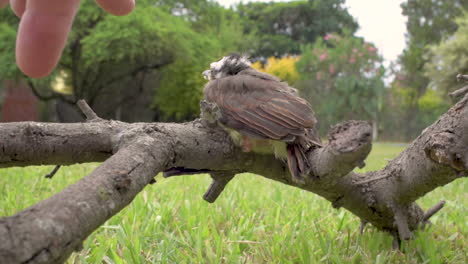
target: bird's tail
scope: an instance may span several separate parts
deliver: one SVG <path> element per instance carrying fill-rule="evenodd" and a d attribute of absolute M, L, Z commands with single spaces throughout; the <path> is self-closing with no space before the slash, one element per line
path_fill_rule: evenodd
<path fill-rule="evenodd" d="M 288 167 L 292 176 L 293 181 L 297 183 L 304 184 L 305 180 L 304 176 L 310 172 L 310 164 L 306 154 L 306 149 L 299 143 L 291 143 L 287 145 L 287 161 Z"/>
<path fill-rule="evenodd" d="M 311 171 L 311 166 L 310 162 L 306 153 L 310 150 L 323 147 L 318 132 L 314 129 L 308 129 L 303 137 L 296 138 L 295 141 L 287 144 L 287 162 L 293 181 L 297 183 L 304 184 L 305 182 L 305 176 L 309 175 Z"/>

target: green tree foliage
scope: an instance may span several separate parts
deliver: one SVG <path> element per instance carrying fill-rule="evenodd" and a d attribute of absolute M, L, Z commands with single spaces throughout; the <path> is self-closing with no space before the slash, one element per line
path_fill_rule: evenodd
<path fill-rule="evenodd" d="M 59 65 L 49 77 L 39 80 L 30 80 L 36 91 L 44 99 L 56 98 L 71 103 L 77 99 L 84 98 L 104 118 L 121 118 L 120 112 L 132 113 L 137 111 L 133 107 L 153 107 L 158 114 L 158 119 L 182 120 L 192 118 L 198 114 L 198 102 L 201 97 L 204 81 L 200 73 L 208 67 L 209 63 L 232 51 L 247 52 L 254 56 L 293 54 L 300 54 L 300 45 L 313 42 L 317 37 L 324 36 L 326 32 L 339 32 L 346 27 L 352 32 L 356 30 L 357 24 L 344 7 L 344 0 L 332 0 L 296 1 L 288 3 L 255 3 L 239 5 L 237 9 L 225 9 L 215 2 L 208 0 L 140 0 L 135 11 L 124 17 L 113 17 L 104 12 L 91 2 L 83 1 Z M 24 78 L 14 63 L 14 42 L 18 20 L 8 9 L 0 10 L 1 21 L 0 28 L 0 71 L 2 80 L 19 77 Z M 53 83 L 64 83 L 63 87 L 51 93 Z M 71 91 L 71 96 L 65 96 L 56 92 Z M 127 121 L 133 118 L 122 118 Z"/>
<path fill-rule="evenodd" d="M 180 1 L 167 0 L 159 2 L 161 8 L 179 20 L 183 20 L 186 26 L 185 30 L 187 35 L 183 36 L 184 31 L 180 29 L 173 35 L 185 48 L 179 48 L 177 52 L 181 57 L 163 70 L 162 82 L 156 94 L 154 103 L 164 114 L 163 118 L 168 118 L 178 120 L 190 119 L 198 115 L 199 107 L 199 102 L 202 96 L 202 88 L 206 82 L 202 77 L 201 73 L 209 67 L 209 63 L 230 52 L 244 50 L 249 43 L 248 39 L 253 37 L 244 35 L 238 15 L 234 11 L 224 9 L 217 3 L 210 1 L 202 1 L 186 0 Z"/>
<path fill-rule="evenodd" d="M 253 2 L 245 4 L 241 4 L 237 6 L 238 11 L 243 20 L 245 33 L 255 33 L 258 37 L 251 47 L 249 52 L 252 56 L 257 58 L 280 57 L 284 55 L 300 54 L 302 44 L 313 43 L 317 38 L 325 36 L 329 32 L 342 32 L 344 28 L 354 33 L 358 26 L 356 22 L 344 6 L 344 0 L 311 0 L 307 1 L 295 1 L 280 3 L 267 3 Z"/>
<path fill-rule="evenodd" d="M 432 80 L 432 87 L 445 94 L 458 88 L 461 84 L 457 82 L 455 76 L 460 73 L 463 74 L 468 74 L 468 11 L 464 15 L 456 20 L 458 27 L 457 31 L 453 35 L 449 36 L 446 40 L 437 45 L 433 45 L 430 49 L 431 53 L 431 61 L 426 66 L 426 76 Z"/>
<path fill-rule="evenodd" d="M 15 48 L 16 30 L 18 22 L 18 18 L 13 14 L 9 8 L 0 9 L 0 80 L 4 80 L 8 77 L 10 78 L 18 73 L 18 69 L 15 63 Z"/>
<path fill-rule="evenodd" d="M 418 106 L 421 111 L 420 120 L 421 118 L 422 122 L 429 123 L 434 121 L 434 117 L 438 117 L 446 111 L 450 106 L 447 102 L 443 100 L 443 96 L 439 92 L 432 89 L 427 89 L 424 95 L 418 99 Z"/>
<path fill-rule="evenodd" d="M 184 119 L 190 118 L 197 113 L 199 100 L 204 82 L 201 73 L 211 62 L 229 51 L 237 50 L 244 33 L 236 21 L 237 16 L 233 11 L 224 9 L 217 4 L 207 0 L 202 1 L 140 0 L 134 12 L 127 16 L 117 17 L 106 14 L 91 1 L 83 1 L 75 21 L 60 62 L 55 71 L 47 78 L 40 80 L 30 80 L 38 92 L 46 99 L 57 97 L 56 93 L 51 95 L 51 85 L 58 77 L 66 80 L 65 84 L 71 86 L 73 93 L 71 97 L 59 96 L 62 100 L 71 101 L 84 97 L 103 117 L 116 118 L 120 106 L 127 100 L 138 97 L 149 98 L 154 97 L 152 104 L 161 114 L 161 118 Z M 14 42 L 18 20 L 11 16 L 11 11 L 2 10 L 0 15 L 6 16 L 10 19 L 0 25 L 0 37 L 1 79 L 10 79 L 21 75 L 14 63 Z M 152 89 L 142 87 L 151 85 Z M 151 105 L 151 99 L 146 107 Z"/>
<path fill-rule="evenodd" d="M 420 108 L 420 98 L 425 96 L 430 80 L 424 73 L 424 68 L 428 61 L 432 60 L 432 54 L 428 52 L 429 45 L 435 45 L 445 38 L 454 33 L 457 28 L 455 21 L 456 17 L 461 15 L 464 10 L 468 10 L 468 1 L 464 0 L 408 0 L 402 4 L 403 13 L 407 18 L 407 47 L 399 59 L 400 66 L 396 73 L 396 78 L 393 84 L 390 92 L 395 92 L 390 96 L 397 99 L 403 89 L 413 90 L 405 92 L 406 96 L 405 101 L 407 105 L 398 104 L 398 100 L 393 101 L 394 105 L 388 110 L 393 112 L 395 108 L 400 109 L 408 109 L 400 114 L 397 127 L 401 127 L 405 139 L 407 140 L 419 134 L 418 133 L 439 116 L 435 115 L 430 118 L 420 118 L 420 116 L 427 116 L 431 114 L 425 110 Z"/>
<path fill-rule="evenodd" d="M 412 135 L 420 132 L 426 127 L 423 125 L 431 123 L 448 109 L 450 105 L 445 99 L 442 93 L 433 89 L 427 89 L 422 96 L 418 96 L 416 90 L 404 86 L 404 77 L 397 75 L 396 79 L 392 84 L 390 88 L 385 91 L 385 99 L 382 111 L 382 117 L 384 138 L 401 141 L 408 141 Z M 406 120 L 414 120 L 411 124 Z M 420 129 L 416 131 L 410 129 Z"/>
<path fill-rule="evenodd" d="M 405 80 L 406 85 L 417 90 L 419 95 L 423 95 L 429 81 L 422 71 L 425 64 L 430 58 L 427 55 L 427 46 L 431 44 L 436 44 L 446 37 L 452 34 L 457 28 L 454 18 L 461 15 L 464 9 L 468 11 L 468 2 L 465 0 L 409 0 L 402 4 L 403 13 L 407 18 L 407 37 L 408 45 L 400 59 L 402 69 L 402 73 L 406 75 Z"/>
<path fill-rule="evenodd" d="M 385 72 L 382 63 L 382 58 L 378 55 L 376 47 L 360 38 L 353 37 L 349 31 L 342 36 L 328 33 L 323 39 L 319 39 L 312 45 L 303 46 L 301 58 L 296 65 L 302 81 L 298 86 L 303 96 L 310 101 L 321 123 L 321 129 L 326 130 L 333 124 L 339 121 L 353 119 L 368 119 L 377 122 L 380 109 L 382 105 L 382 98 L 384 90 L 383 76 Z"/>

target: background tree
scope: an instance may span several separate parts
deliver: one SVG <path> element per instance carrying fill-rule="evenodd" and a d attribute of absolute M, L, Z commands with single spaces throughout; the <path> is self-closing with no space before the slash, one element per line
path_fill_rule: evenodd
<path fill-rule="evenodd" d="M 58 99 L 61 105 L 74 104 L 77 99 L 84 98 L 102 117 L 132 121 L 136 120 L 169 119 L 183 120 L 195 116 L 198 112 L 198 102 L 201 97 L 203 82 L 200 72 L 204 70 L 210 62 L 235 48 L 239 48 L 238 44 L 243 38 L 236 14 L 210 1 L 160 1 L 142 0 L 138 4 L 134 13 L 124 17 L 115 17 L 107 14 L 92 3 L 83 2 L 74 24 L 61 60 L 55 71 L 48 78 L 29 81 L 35 92 L 42 100 Z M 16 30 L 18 21 L 9 10 L 1 10 L 3 16 L 8 17 L 0 26 L 2 30 L 0 34 L 1 79 L 24 78 L 14 63 L 14 47 Z M 51 86 L 58 78 L 71 88 L 71 95 L 64 95 L 59 91 L 52 91 Z M 67 110 L 62 108 L 59 112 L 63 113 Z"/>
<path fill-rule="evenodd" d="M 178 1 L 168 1 L 157 1 L 162 9 L 166 12 L 176 16 L 185 22 L 189 27 L 190 36 L 179 34 L 182 32 L 175 30 L 174 36 L 182 47 L 174 53 L 184 56 L 164 69 L 161 83 L 154 97 L 154 106 L 161 110 L 163 114 L 159 119 L 166 120 L 185 120 L 192 119 L 199 115 L 199 102 L 202 97 L 202 91 L 205 81 L 200 74 L 209 67 L 209 63 L 216 60 L 230 52 L 245 50 L 249 43 L 248 39 L 253 37 L 244 34 L 241 25 L 239 16 L 232 10 L 225 9 L 213 1 L 196 1 L 192 0 Z"/>
<path fill-rule="evenodd" d="M 394 121 L 393 128 L 396 122 L 403 136 L 402 140 L 408 140 L 416 135 L 439 115 L 434 115 L 430 118 L 420 118 L 420 115 L 429 116 L 432 112 L 425 112 L 426 107 L 420 108 L 421 103 L 420 98 L 424 96 L 428 87 L 430 79 L 424 74 L 424 68 L 427 62 L 431 60 L 431 56 L 428 52 L 428 46 L 439 43 L 444 38 L 449 36 L 455 32 L 457 28 L 455 21 L 455 17 L 460 16 L 464 10 L 468 10 L 468 2 L 464 0 L 408 0 L 402 4 L 403 13 L 407 18 L 407 46 L 403 53 L 399 59 L 399 69 L 396 70 L 396 79 L 392 86 L 391 91 L 393 97 L 395 98 L 394 103 L 398 101 L 403 101 L 408 105 L 395 105 L 390 108 L 389 118 L 393 109 L 407 109 Z M 402 93 L 406 96 L 404 99 L 399 97 Z"/>
<path fill-rule="evenodd" d="M 153 24 L 152 18 L 163 15 L 154 8 L 142 8 L 149 5 L 148 1 L 143 1 L 139 11 L 140 15 L 130 15 L 121 19 L 108 15 L 91 3 L 83 2 L 68 40 L 68 44 L 63 53 L 62 58 L 53 74 L 46 78 L 40 80 L 28 79 L 37 96 L 44 100 L 57 99 L 62 103 L 74 104 L 78 98 L 85 98 L 104 116 L 116 118 L 117 111 L 125 97 L 119 96 L 124 90 L 115 87 L 128 85 L 131 79 L 136 79 L 138 74 L 150 69 L 161 67 L 171 62 L 172 57 L 164 54 L 169 52 L 164 46 L 164 42 L 154 40 L 168 38 L 157 31 L 157 20 Z M 70 88 L 71 96 L 66 96 L 51 89 L 52 84 L 58 77 Z M 23 76 L 13 63 L 14 59 L 8 58 L 7 65 L 12 65 L 11 71 L 7 72 L 3 71 L 3 78 L 17 78 Z M 16 34 L 17 20 L 8 25 L 12 34 Z M 7 55 L 13 54 L 14 38 L 11 38 L 8 44 L 11 49 L 7 51 Z M 108 98 L 108 107 L 99 103 Z M 134 89 L 133 96 L 138 93 L 138 89 Z M 108 114 L 109 109 L 116 110 Z"/>
<path fill-rule="evenodd" d="M 248 52 L 254 58 L 265 59 L 272 56 L 278 57 L 289 54 L 300 54 L 301 51 L 300 46 L 307 43 L 313 43 L 317 38 L 325 36 L 328 32 L 342 32 L 345 28 L 354 33 L 358 27 L 357 23 L 344 6 L 344 0 L 310 0 L 308 1 L 295 1 L 280 3 L 267 3 L 253 2 L 245 4 L 240 4 L 236 7 L 243 21 L 244 30 L 248 34 L 254 33 L 258 37 L 251 47 Z"/>
<path fill-rule="evenodd" d="M 457 27 L 457 31 L 453 34 L 449 36 L 440 43 L 439 44 L 430 46 L 430 55 L 431 61 L 426 64 L 426 77 L 431 79 L 430 86 L 434 89 L 441 93 L 446 94 L 452 91 L 456 87 L 462 85 L 453 77 L 460 73 L 468 72 L 468 51 L 467 47 L 468 39 L 468 11 L 463 16 L 456 19 Z"/>

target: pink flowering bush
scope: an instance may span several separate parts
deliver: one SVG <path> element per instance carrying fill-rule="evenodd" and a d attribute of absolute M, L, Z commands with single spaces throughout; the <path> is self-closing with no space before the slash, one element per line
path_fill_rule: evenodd
<path fill-rule="evenodd" d="M 364 78 L 381 78 L 383 75 L 382 58 L 378 55 L 376 47 L 371 43 L 366 42 L 361 38 L 346 35 L 342 36 L 330 33 L 317 41 L 312 45 L 304 46 L 301 58 L 297 64 L 298 70 L 306 80 L 311 73 L 323 72 L 324 77 L 332 78 L 338 74 L 360 76 Z M 372 76 L 368 75 L 372 72 Z"/>
<path fill-rule="evenodd" d="M 327 53 L 323 53 L 319 56 L 319 60 L 321 61 L 324 61 L 327 57 Z"/>
<path fill-rule="evenodd" d="M 382 58 L 373 44 L 365 41 L 361 38 L 355 37 L 348 34 L 341 35 L 333 34 L 328 34 L 313 44 L 302 47 L 302 54 L 296 65 L 301 81 L 298 86 L 304 97 L 310 101 L 323 125 L 320 127 L 325 128 L 338 121 L 357 118 L 362 119 L 377 120 L 381 105 L 384 91 L 384 84 L 383 80 L 385 72 L 382 63 Z"/>

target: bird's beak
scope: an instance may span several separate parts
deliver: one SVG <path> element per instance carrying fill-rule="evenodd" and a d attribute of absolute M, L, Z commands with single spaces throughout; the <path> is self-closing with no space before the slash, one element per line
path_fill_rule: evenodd
<path fill-rule="evenodd" d="M 203 75 L 203 76 L 206 80 L 210 80 L 211 71 L 210 70 L 206 70 L 202 73 Z"/>

